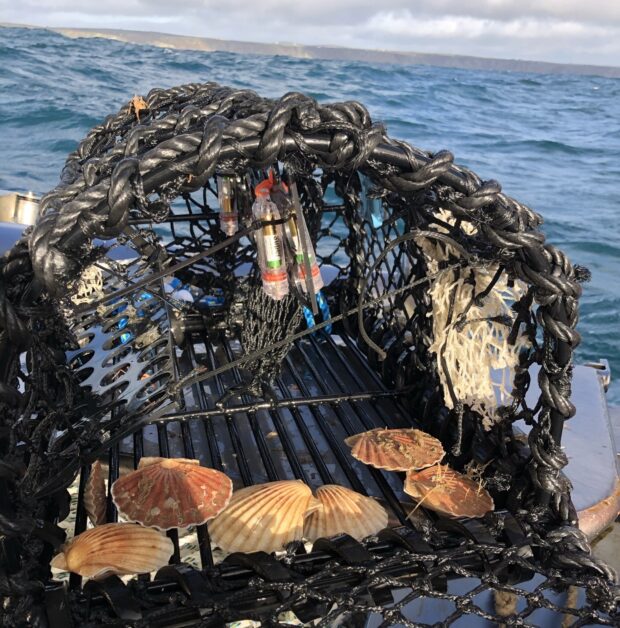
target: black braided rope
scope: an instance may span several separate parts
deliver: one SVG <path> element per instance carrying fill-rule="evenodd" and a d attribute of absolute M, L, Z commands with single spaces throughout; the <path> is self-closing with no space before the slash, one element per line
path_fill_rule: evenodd
<path fill-rule="evenodd" d="M 36 226 L 0 260 L 0 456 L 0 533 L 4 535 L 0 589 L 9 598 L 7 617 L 35 619 L 51 550 L 64 534 L 50 522 L 66 517 L 65 492 L 33 499 L 45 479 L 94 441 L 100 432 L 95 420 L 80 434 L 73 429 L 88 415 L 89 402 L 71 370 L 65 366 L 64 351 L 76 348 L 58 306 L 83 268 L 100 255 L 92 241 L 131 235 L 130 218 L 163 219 L 173 199 L 204 189 L 214 174 L 240 174 L 280 162 L 299 179 L 302 201 L 316 213 L 307 217 L 313 233 L 320 236 L 320 196 L 330 182 L 344 202 L 343 219 L 349 234 L 341 245 L 349 260 L 338 297 L 342 313 L 356 307 L 375 255 L 398 236 L 395 219 L 402 218 L 405 231 L 437 229 L 436 210 L 446 208 L 457 218 L 457 226 L 440 225 L 468 254 L 471 264 L 499 263 L 510 278 L 522 280 L 530 287 L 527 298 L 517 305 L 521 322 L 542 331 L 542 340 L 525 358 L 515 383 L 515 405 L 507 411 L 507 422 L 485 436 L 475 427 L 477 418 L 466 408 L 458 407 L 458 434 L 453 419 L 443 412 L 435 426 L 458 460 L 486 440 L 512 457 L 505 444 L 512 420 L 524 419 L 533 425 L 529 435 L 530 459 L 504 468 L 513 503 L 545 541 L 561 568 L 589 570 L 595 564 L 583 542 L 574 531 L 575 514 L 570 501 L 570 485 L 561 472 L 567 461 L 560 447 L 563 422 L 575 413 L 570 398 L 572 355 L 577 345 L 578 300 L 587 271 L 573 266 L 562 252 L 545 242 L 537 213 L 503 194 L 497 181 L 483 181 L 468 169 L 456 166 L 447 150 L 432 155 L 388 137 L 384 128 L 372 121 L 364 106 L 354 102 L 321 105 L 303 94 L 289 93 L 276 102 L 250 92 L 207 83 L 150 91 L 139 120 L 131 102 L 91 130 L 65 164 L 59 185 L 41 199 L 42 214 Z M 369 360 L 378 360 L 372 343 L 384 354 L 377 365 L 386 381 L 410 380 L 411 373 L 426 373 L 411 402 L 425 416 L 439 406 L 436 359 L 428 353 L 429 321 L 420 315 L 413 344 L 403 353 L 403 336 L 395 337 L 389 310 L 402 311 L 405 298 L 395 294 L 389 306 L 374 302 L 362 319 Z M 357 215 L 360 199 L 359 172 L 373 181 L 374 193 L 392 210 L 395 222 L 385 225 L 381 239 L 371 238 Z M 396 267 L 408 258 L 421 261 L 406 279 L 389 278 L 397 289 L 424 276 L 425 270 L 414 238 L 399 249 Z M 542 367 L 539 372 L 540 400 L 533 411 L 524 405 L 529 366 L 537 361 Z M 423 288 L 415 288 L 416 301 L 423 315 L 429 311 L 430 299 Z M 476 234 L 468 237 L 458 226 L 461 221 L 477 226 Z M 67 432 L 53 447 L 50 438 L 59 428 Z M 143 240 L 142 256 L 154 256 L 153 246 Z M 499 467 L 491 479 L 498 487 L 504 480 Z M 316 169 L 322 170 L 322 188 L 311 176 Z M 605 572 L 591 586 L 600 587 L 609 574 Z M 564 532 L 557 539 L 551 531 L 562 524 Z M 231 256 L 214 261 L 226 267 Z M 356 334 L 351 317 L 344 322 Z M 532 486 L 539 492 L 532 500 Z"/>

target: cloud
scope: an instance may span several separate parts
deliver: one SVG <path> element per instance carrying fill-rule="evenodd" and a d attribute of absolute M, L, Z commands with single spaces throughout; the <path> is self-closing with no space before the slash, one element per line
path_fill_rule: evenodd
<path fill-rule="evenodd" d="M 542 60 L 620 65 L 620 0 L 452 0 L 332 0 L 260 0 L 181 0 L 107 0 L 103 2 L 85 2 L 81 0 L 23 0 L 0 9 L 0 20 L 56 26 L 127 28 L 141 30 L 157 30 L 177 34 L 265 42 L 283 41 L 310 44 L 335 45 Z"/>
<path fill-rule="evenodd" d="M 372 17 L 368 25 L 371 30 L 401 37 L 442 37 L 455 36 L 467 38 L 494 37 L 506 37 L 525 40 L 561 37 L 610 37 L 615 29 L 602 26 L 585 24 L 575 21 L 554 20 L 535 18 L 517 18 L 505 21 L 500 21 L 484 18 L 450 15 L 428 19 L 419 19 L 409 11 L 397 12 L 380 12 Z"/>
<path fill-rule="evenodd" d="M 121 15 L 143 15 L 153 12 L 168 15 L 174 15 L 180 12 L 206 13 L 218 11 L 230 14 L 260 14 L 267 22 L 275 15 L 288 16 L 324 23 L 336 16 L 336 22 L 341 22 L 343 18 L 366 20 L 377 11 L 377 0 L 301 0 L 294 2 L 287 0 L 263 0 L 259 3 L 252 0 L 181 0 L 174 2 L 167 0 L 108 0 L 104 2 L 85 2 L 81 0 L 26 0 L 19 3 L 21 10 L 49 13 L 72 13 Z M 620 3 L 615 0 L 542 0 L 386 0 L 381 3 L 382 10 L 389 11 L 409 10 L 412 14 L 436 15 L 459 15 L 503 21 L 526 17 L 543 17 L 588 23 L 620 24 Z M 255 23 L 257 29 L 265 23 Z"/>
<path fill-rule="evenodd" d="M 444 52 L 456 54 L 469 54 L 485 56 L 528 58 L 575 63 L 583 62 L 617 64 L 620 60 L 620 27 L 615 26 L 580 22 L 576 20 L 529 17 L 522 17 L 503 20 L 457 15 L 445 15 L 438 17 L 420 18 L 409 11 L 383 11 L 376 14 L 369 20 L 365 28 L 370 36 L 377 40 L 389 39 L 391 46 L 398 49 L 416 49 L 422 51 L 430 51 L 441 45 Z"/>

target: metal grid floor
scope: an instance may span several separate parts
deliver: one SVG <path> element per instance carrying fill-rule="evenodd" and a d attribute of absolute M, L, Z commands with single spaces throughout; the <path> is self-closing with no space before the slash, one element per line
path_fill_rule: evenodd
<path fill-rule="evenodd" d="M 402 427 L 416 425 L 399 401 L 399 393 L 387 390 L 352 340 L 347 336 L 316 334 L 297 341 L 283 362 L 281 373 L 274 385 L 275 399 L 261 402 L 244 395 L 231 399 L 223 410 L 215 406 L 227 389 L 242 382 L 240 370 L 232 369 L 207 381 L 193 384 L 183 389 L 178 403 L 182 411 L 166 414 L 154 423 L 149 423 L 111 448 L 108 453 L 108 488 L 120 475 L 136 468 L 142 456 L 197 458 L 205 466 L 224 471 L 232 480 L 235 488 L 276 480 L 301 479 L 313 489 L 324 484 L 337 483 L 379 499 L 388 510 L 390 525 L 406 524 L 408 499 L 402 491 L 402 478 L 397 474 L 374 469 L 354 460 L 343 440 L 348 436 L 377 427 Z M 235 338 L 210 339 L 207 333 L 192 332 L 181 346 L 172 349 L 174 370 L 181 379 L 197 367 L 217 368 L 242 356 L 241 346 Z M 179 531 L 173 530 L 168 533 L 175 546 L 172 562 L 188 560 L 184 548 L 198 548 L 200 566 L 209 567 L 215 563 L 206 524 L 195 529 L 196 538 L 188 543 L 187 532 L 179 542 Z M 83 504 L 83 493 L 89 470 L 84 466 L 81 476 L 74 531 L 76 535 L 86 529 L 86 515 Z M 108 490 L 108 521 L 117 521 L 117 513 Z M 71 584 L 78 586 L 81 579 L 73 574 Z"/>

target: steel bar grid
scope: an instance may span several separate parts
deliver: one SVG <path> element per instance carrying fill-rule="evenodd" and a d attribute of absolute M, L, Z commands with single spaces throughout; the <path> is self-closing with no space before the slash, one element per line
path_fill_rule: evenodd
<path fill-rule="evenodd" d="M 242 383 L 242 373 L 234 369 L 182 389 L 178 411 L 165 414 L 153 422 L 146 422 L 134 433 L 110 448 L 104 461 L 108 467 L 108 487 L 124 472 L 137 468 L 141 456 L 151 456 L 197 458 L 205 465 L 227 473 L 237 488 L 263 482 L 287 479 L 301 479 L 313 488 L 329 483 L 338 483 L 379 499 L 389 510 L 391 524 L 407 524 L 407 508 L 403 503 L 407 499 L 402 490 L 402 477 L 370 468 L 353 459 L 343 441 L 347 436 L 376 427 L 400 427 L 417 425 L 398 400 L 403 391 L 388 391 L 351 339 L 318 333 L 296 343 L 284 360 L 282 372 L 274 384 L 274 400 L 258 400 L 245 394 L 229 400 L 222 409 L 217 402 L 230 388 Z M 199 365 L 214 369 L 231 362 L 243 354 L 237 338 L 211 336 L 204 330 L 188 334 L 182 346 L 170 349 L 174 370 L 181 379 Z M 214 561 L 207 525 L 197 526 L 191 546 L 197 547 L 200 567 L 213 567 Z M 90 469 L 86 465 L 81 471 L 74 535 L 86 530 L 86 515 L 83 503 L 84 486 Z M 173 563 L 189 558 L 180 543 L 178 530 L 167 533 L 174 543 Z M 116 521 L 118 517 L 108 489 L 108 521 Z M 71 588 L 80 587 L 81 579 L 73 574 Z"/>

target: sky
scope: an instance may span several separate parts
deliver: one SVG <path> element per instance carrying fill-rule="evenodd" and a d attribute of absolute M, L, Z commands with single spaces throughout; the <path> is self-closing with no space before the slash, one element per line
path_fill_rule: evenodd
<path fill-rule="evenodd" d="M 620 66 L 620 0 L 311 0 L 114 0 L 0 0 L 0 21 L 49 26 L 132 29 L 186 35 L 271 43 L 280 42 L 464 55 Z"/>

